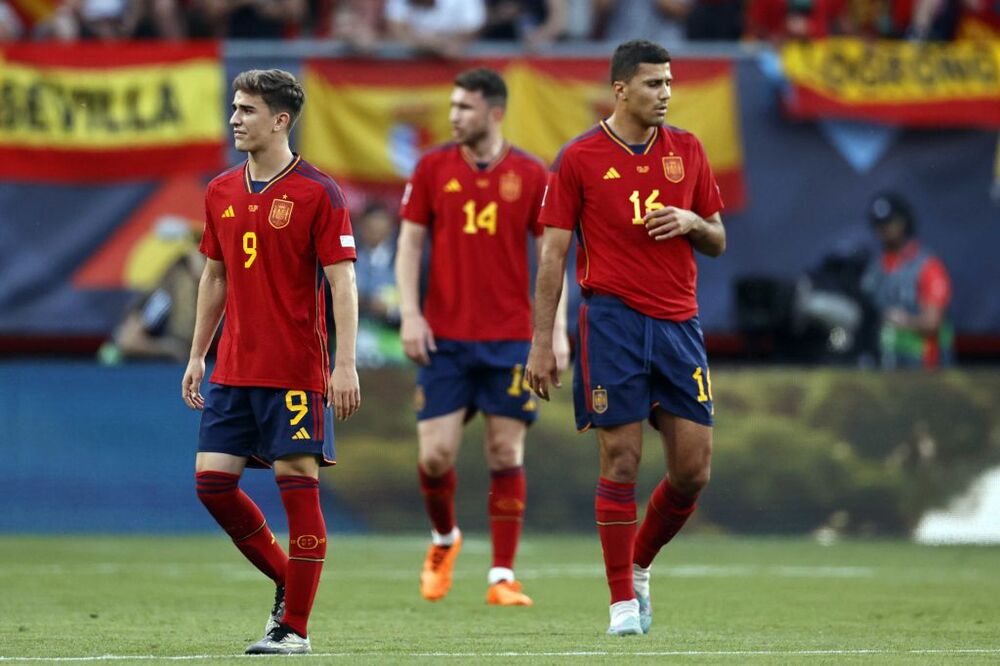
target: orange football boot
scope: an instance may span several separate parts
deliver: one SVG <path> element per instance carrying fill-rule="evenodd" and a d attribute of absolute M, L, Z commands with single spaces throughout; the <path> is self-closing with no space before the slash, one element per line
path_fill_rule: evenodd
<path fill-rule="evenodd" d="M 459 553 L 462 542 L 462 537 L 460 531 L 451 546 L 439 546 L 431 544 L 427 552 L 420 578 L 420 590 L 422 597 L 430 601 L 436 601 L 442 599 L 451 588 L 454 563 Z"/>
<path fill-rule="evenodd" d="M 520 581 L 501 581 L 488 588 L 486 600 L 488 604 L 492 605 L 509 606 L 533 606 L 533 600 L 522 592 L 522 587 Z"/>

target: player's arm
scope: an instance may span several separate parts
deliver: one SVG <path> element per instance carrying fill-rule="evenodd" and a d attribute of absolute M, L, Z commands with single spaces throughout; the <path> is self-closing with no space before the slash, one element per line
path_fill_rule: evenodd
<path fill-rule="evenodd" d="M 354 263 L 350 260 L 343 260 L 323 267 L 324 273 L 332 288 L 332 299 L 333 315 L 336 332 L 336 346 L 334 358 L 334 366 L 327 388 L 327 403 L 333 407 L 336 418 L 344 420 L 356 413 L 360 406 L 361 400 L 359 380 L 356 368 L 356 344 L 358 325 L 358 299 Z"/>
<path fill-rule="evenodd" d="M 696 251 L 711 257 L 717 257 L 725 251 L 726 243 L 726 234 L 721 215 L 717 212 L 706 218 L 701 217 L 692 211 L 670 206 L 650 211 L 644 216 L 646 229 L 653 241 L 663 241 L 680 236 L 686 236 Z"/>
<path fill-rule="evenodd" d="M 553 341 L 560 302 L 564 290 L 566 259 L 572 239 L 572 231 L 548 226 L 542 237 L 541 255 L 536 282 L 533 337 L 524 377 L 533 391 L 544 400 L 549 400 L 548 386 L 550 382 L 557 387 L 561 387 L 559 372 Z M 562 324 L 565 330 L 565 312 Z"/>
<path fill-rule="evenodd" d="M 199 281 L 195 325 L 188 364 L 182 382 L 182 399 L 192 409 L 204 409 L 204 399 L 200 392 L 200 385 L 205 373 L 205 358 L 225 310 L 227 281 L 224 262 L 208 258 Z"/>
<path fill-rule="evenodd" d="M 427 231 L 425 226 L 403 219 L 398 240 L 395 265 L 396 279 L 399 291 L 401 324 L 400 335 L 405 353 L 412 360 L 422 365 L 430 363 L 429 352 L 437 351 L 433 333 L 422 314 L 419 298 L 419 286 L 421 258 Z"/>
<path fill-rule="evenodd" d="M 567 310 L 568 292 L 566 276 L 564 272 L 562 285 L 554 322 L 552 344 L 558 372 L 564 371 L 569 366 L 570 346 L 567 330 Z M 536 257 L 538 265 L 541 266 L 544 234 L 536 239 Z"/>

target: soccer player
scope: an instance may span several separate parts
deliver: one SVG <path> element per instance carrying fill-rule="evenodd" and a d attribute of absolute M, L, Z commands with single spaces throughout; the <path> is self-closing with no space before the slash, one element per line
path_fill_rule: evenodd
<path fill-rule="evenodd" d="M 305 102 L 302 87 L 291 74 L 280 70 L 254 70 L 240 73 L 233 82 L 233 112 L 230 120 L 237 149 L 249 155 L 245 163 L 222 173 L 209 183 L 206 194 L 206 226 L 200 249 L 208 259 L 199 286 L 195 329 L 190 358 L 182 383 L 182 398 L 190 408 L 203 410 L 196 463 L 197 496 L 243 554 L 276 585 L 275 602 L 262 640 L 246 648 L 248 654 L 293 654 L 310 652 L 307 625 L 327 547 L 326 529 L 319 501 L 319 468 L 334 461 L 331 406 L 338 420 L 352 416 L 361 404 L 356 364 L 357 298 L 354 274 L 355 244 L 346 203 L 338 184 L 289 150 L 289 133 Z M 273 467 L 291 532 L 287 556 L 272 534 L 259 508 L 237 485 L 247 465 Z M 336 341 L 334 369 L 329 373 L 321 268 L 332 288 Z M 203 397 L 199 390 L 205 371 L 205 355 L 224 312 L 226 320 L 208 393 Z"/>
<path fill-rule="evenodd" d="M 612 115 L 566 145 L 553 165 L 541 217 L 545 230 L 535 298 L 535 329 L 525 377 L 535 392 L 547 401 L 550 385 L 560 386 L 552 345 L 553 324 L 567 252 L 574 230 L 578 239 L 577 277 L 585 297 L 579 312 L 579 343 L 573 386 L 578 430 L 596 428 L 600 454 L 600 474 L 594 507 L 611 595 L 609 635 L 648 633 L 651 622 L 648 569 L 660 548 L 671 540 L 694 510 L 697 496 L 709 479 L 713 412 L 709 370 L 697 313 L 695 251 L 714 257 L 725 251 L 725 233 L 719 212 L 724 207 L 703 149 L 695 135 L 663 124 L 671 94 L 672 73 L 668 51 L 652 42 L 637 40 L 620 44 L 611 61 L 611 81 L 616 103 Z M 648 418 L 661 435 L 669 472 L 652 493 L 642 526 L 636 532 L 635 482 L 641 455 L 642 422 Z"/>
<path fill-rule="evenodd" d="M 428 152 L 419 162 L 403 195 L 396 268 L 401 304 L 401 335 L 406 355 L 419 365 L 416 394 L 419 480 L 433 531 L 420 579 L 421 596 L 433 602 L 444 597 L 451 587 L 453 566 L 463 541 L 455 517 L 456 461 L 464 424 L 479 410 L 486 416 L 486 456 L 491 476 L 488 503 L 494 557 L 488 575 L 487 603 L 498 605 L 532 605 L 512 572 L 526 499 L 523 453 L 526 427 L 537 418 L 537 403 L 522 378 L 531 336 L 528 242 L 542 234 L 537 219 L 547 175 L 541 162 L 506 142 L 500 130 L 508 92 L 500 75 L 490 69 L 474 69 L 459 74 L 451 94 L 449 116 L 455 141 Z M 553 307 L 554 351 L 562 368 L 569 358 L 564 316 L 558 318 Z M 419 298 L 421 254 L 429 233 L 431 256 L 423 310 Z"/>

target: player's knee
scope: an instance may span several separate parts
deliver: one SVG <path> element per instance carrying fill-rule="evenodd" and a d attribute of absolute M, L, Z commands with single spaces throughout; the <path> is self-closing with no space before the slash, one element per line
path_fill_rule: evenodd
<path fill-rule="evenodd" d="M 432 477 L 438 477 L 444 474 L 455 465 L 456 457 L 451 451 L 439 449 L 433 449 L 431 450 L 421 451 L 418 461 L 420 466 L 426 474 Z"/>
<path fill-rule="evenodd" d="M 490 468 L 496 470 L 520 466 L 523 460 L 523 440 L 492 439 L 486 443 L 486 456 Z"/>
<path fill-rule="evenodd" d="M 671 479 L 671 483 L 680 493 L 691 496 L 699 493 L 708 485 L 710 478 L 710 466 L 706 464 L 701 466 L 694 467 L 690 467 L 679 470 L 675 477 Z"/>
<path fill-rule="evenodd" d="M 634 483 L 637 477 L 639 466 L 640 456 L 633 451 L 624 449 L 617 451 L 610 451 L 601 474 L 607 478 L 618 483 Z"/>

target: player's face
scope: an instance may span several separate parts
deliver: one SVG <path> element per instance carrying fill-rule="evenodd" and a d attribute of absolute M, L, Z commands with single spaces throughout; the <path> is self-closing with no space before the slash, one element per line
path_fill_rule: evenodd
<path fill-rule="evenodd" d="M 476 144 L 488 135 L 494 111 L 487 102 L 481 91 L 470 91 L 456 86 L 451 95 L 449 117 L 453 136 L 456 141 L 469 146 Z"/>
<path fill-rule="evenodd" d="M 671 95 L 672 76 L 670 63 L 655 64 L 651 63 L 641 63 L 632 78 L 625 83 L 621 91 L 620 99 L 630 114 L 646 126 L 657 126 L 663 124 Z"/>
<path fill-rule="evenodd" d="M 233 131 L 235 148 L 242 152 L 255 152 L 264 148 L 273 140 L 277 133 L 276 125 L 280 127 L 279 118 L 272 113 L 262 97 L 236 90 L 233 101 L 233 112 L 229 121 Z"/>

